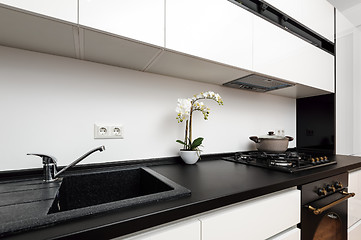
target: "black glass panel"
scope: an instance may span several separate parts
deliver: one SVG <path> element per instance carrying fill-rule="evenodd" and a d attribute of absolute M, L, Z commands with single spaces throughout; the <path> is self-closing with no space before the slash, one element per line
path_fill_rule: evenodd
<path fill-rule="evenodd" d="M 316 150 L 333 153 L 335 152 L 335 94 L 328 94 L 326 95 L 297 99 L 297 133 L 296 140 L 297 148 L 301 149 Z"/>

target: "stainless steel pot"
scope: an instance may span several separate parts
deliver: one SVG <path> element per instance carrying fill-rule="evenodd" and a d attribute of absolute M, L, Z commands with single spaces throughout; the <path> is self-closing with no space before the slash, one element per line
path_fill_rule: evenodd
<path fill-rule="evenodd" d="M 256 136 L 252 136 L 248 138 L 256 143 L 256 146 L 259 151 L 272 152 L 285 152 L 288 148 L 288 143 L 293 140 L 293 137 L 287 136 L 278 136 L 273 133 L 275 132 L 269 132 L 268 135 L 258 137 Z"/>

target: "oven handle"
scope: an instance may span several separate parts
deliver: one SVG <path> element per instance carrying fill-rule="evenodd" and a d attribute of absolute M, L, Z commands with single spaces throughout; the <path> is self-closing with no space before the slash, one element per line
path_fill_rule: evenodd
<path fill-rule="evenodd" d="M 321 208 L 315 208 L 310 205 L 306 205 L 306 207 L 312 211 L 315 215 L 319 215 L 320 214 L 326 210 L 350 198 L 355 196 L 355 193 L 349 193 L 345 191 L 340 192 L 345 196 Z"/>

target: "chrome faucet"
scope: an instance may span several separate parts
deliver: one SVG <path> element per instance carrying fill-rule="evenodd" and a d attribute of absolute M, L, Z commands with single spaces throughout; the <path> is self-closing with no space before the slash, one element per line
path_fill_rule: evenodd
<path fill-rule="evenodd" d="M 62 169 L 58 172 L 57 171 L 57 162 L 56 158 L 49 155 L 32 153 L 28 153 L 27 155 L 32 155 L 41 157 L 43 161 L 43 167 L 44 181 L 47 182 L 52 182 L 56 180 L 58 176 L 84 159 L 93 153 L 97 151 L 101 152 L 105 150 L 105 146 L 101 146 L 92 150 L 91 150 L 83 155 L 67 166 Z"/>

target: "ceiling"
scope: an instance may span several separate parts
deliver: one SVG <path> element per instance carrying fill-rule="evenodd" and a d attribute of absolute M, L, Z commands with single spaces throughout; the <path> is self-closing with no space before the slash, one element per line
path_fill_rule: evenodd
<path fill-rule="evenodd" d="M 328 2 L 329 2 L 343 14 L 355 27 L 361 26 L 361 0 L 328 0 Z"/>

